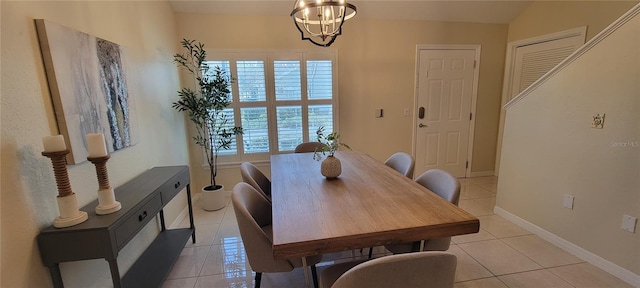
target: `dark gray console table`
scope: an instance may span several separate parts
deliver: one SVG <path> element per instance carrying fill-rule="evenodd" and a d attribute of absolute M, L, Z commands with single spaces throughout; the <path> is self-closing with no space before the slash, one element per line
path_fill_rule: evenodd
<path fill-rule="evenodd" d="M 37 239 L 42 261 L 49 269 L 55 287 L 64 287 L 59 267 L 59 262 L 104 258 L 109 264 L 114 287 L 159 287 L 181 252 L 190 236 L 195 244 L 195 230 L 191 197 L 189 170 L 187 166 L 173 166 L 169 167 L 156 167 L 145 172 L 115 190 L 116 200 L 122 204 L 122 209 L 114 213 L 106 215 L 95 215 L 95 208 L 98 204 L 97 200 L 80 209 L 89 214 L 89 219 L 81 224 L 61 229 L 52 227 L 46 228 L 38 235 Z M 161 224 L 161 231 L 157 237 L 121 279 L 117 261 L 118 252 L 158 213 Z M 185 187 L 187 192 L 190 228 L 166 229 L 163 208 L 175 195 Z"/>

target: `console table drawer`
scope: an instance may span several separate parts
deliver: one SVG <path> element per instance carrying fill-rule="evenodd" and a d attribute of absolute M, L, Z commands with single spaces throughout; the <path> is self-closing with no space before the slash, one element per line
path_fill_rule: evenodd
<path fill-rule="evenodd" d="M 172 178 L 166 182 L 161 189 L 162 200 L 165 205 L 178 193 L 185 188 L 188 183 L 190 183 L 189 175 L 189 171 L 186 170 L 182 173 L 177 175 Z"/>
<path fill-rule="evenodd" d="M 159 194 L 152 198 L 149 202 L 139 209 L 134 213 L 117 228 L 116 227 L 115 233 L 116 243 L 119 248 L 121 248 L 128 243 L 128 241 L 136 235 L 138 231 L 142 229 L 155 215 L 162 207 L 161 195 Z"/>

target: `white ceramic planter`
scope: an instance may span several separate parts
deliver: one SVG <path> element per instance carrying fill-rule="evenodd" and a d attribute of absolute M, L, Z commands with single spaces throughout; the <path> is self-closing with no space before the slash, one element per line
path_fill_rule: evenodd
<path fill-rule="evenodd" d="M 205 190 L 203 187 L 201 197 L 202 208 L 207 211 L 213 211 L 222 209 L 226 206 L 226 202 L 224 190 L 224 186 L 221 185 L 221 188 L 216 190 Z"/>

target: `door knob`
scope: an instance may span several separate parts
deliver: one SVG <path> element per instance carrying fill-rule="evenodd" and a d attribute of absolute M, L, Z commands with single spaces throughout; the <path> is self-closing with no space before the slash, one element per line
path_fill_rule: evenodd
<path fill-rule="evenodd" d="M 427 125 L 420 123 L 419 122 L 419 126 L 418 124 L 419 128 L 428 127 Z"/>

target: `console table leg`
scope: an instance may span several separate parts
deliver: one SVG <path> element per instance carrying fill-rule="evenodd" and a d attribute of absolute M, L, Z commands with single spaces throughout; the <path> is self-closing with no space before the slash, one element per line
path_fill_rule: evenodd
<path fill-rule="evenodd" d="M 161 231 L 165 231 L 166 229 L 165 221 L 164 216 L 163 210 L 160 210 L 159 215 L 160 215 L 161 225 Z"/>
<path fill-rule="evenodd" d="M 59 266 L 59 264 L 57 263 L 53 265 L 48 267 L 50 272 L 51 277 L 53 284 L 54 287 L 59 288 L 63 288 L 64 286 Z"/>
<path fill-rule="evenodd" d="M 107 260 L 109 264 L 112 280 L 114 287 L 115 288 L 121 288 L 121 282 L 120 275 L 118 267 L 117 260 L 115 259 L 111 260 Z"/>
<path fill-rule="evenodd" d="M 188 205 L 190 224 L 190 228 L 193 230 L 192 235 L 192 243 L 196 244 L 196 238 L 194 221 L 193 214 L 192 200 L 191 197 L 190 184 L 187 184 L 186 191 L 187 189 L 187 195 Z"/>

